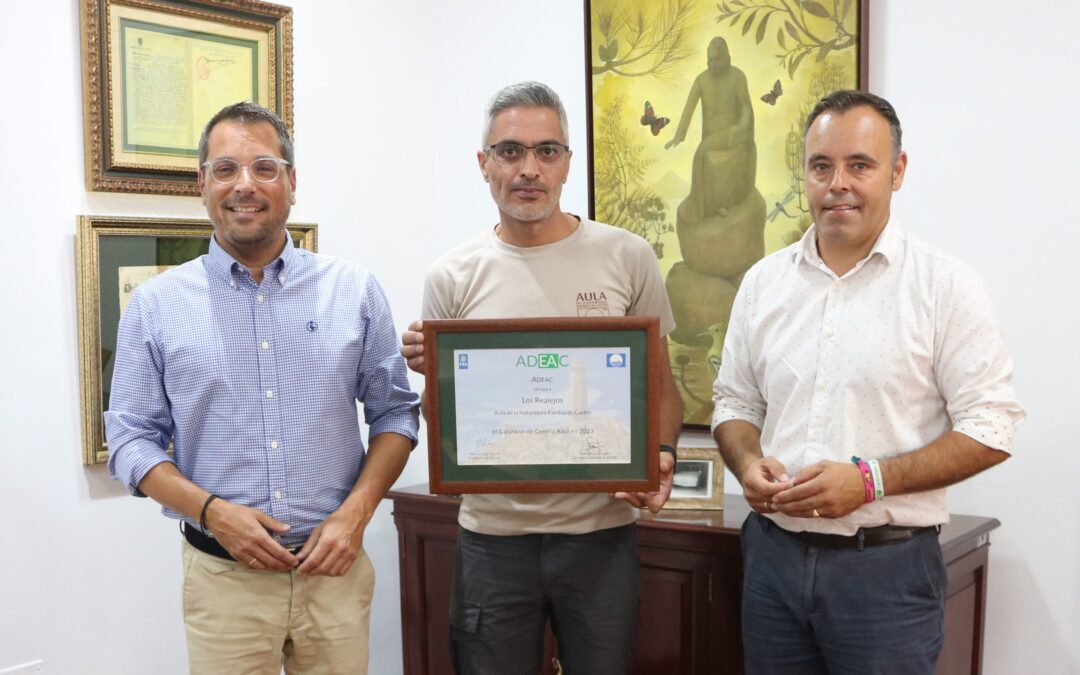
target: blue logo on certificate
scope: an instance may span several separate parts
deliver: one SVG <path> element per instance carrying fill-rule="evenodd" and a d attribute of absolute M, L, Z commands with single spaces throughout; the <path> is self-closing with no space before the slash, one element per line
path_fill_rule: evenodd
<path fill-rule="evenodd" d="M 468 354 L 463 353 L 458 355 L 458 369 L 464 370 L 468 369 L 469 365 L 468 358 Z"/>
<path fill-rule="evenodd" d="M 625 353 L 607 353 L 606 358 L 606 364 L 608 368 L 624 368 L 626 365 L 626 357 Z"/>

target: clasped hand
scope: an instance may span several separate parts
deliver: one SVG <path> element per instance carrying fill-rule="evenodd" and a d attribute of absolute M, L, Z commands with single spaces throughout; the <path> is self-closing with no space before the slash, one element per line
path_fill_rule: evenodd
<path fill-rule="evenodd" d="M 294 555 L 270 535 L 287 533 L 291 527 L 256 509 L 219 499 L 212 503 L 207 514 L 207 523 L 213 535 L 232 556 L 236 560 L 253 569 L 264 571 L 283 571 L 296 568 L 299 572 L 315 576 L 341 576 L 347 573 L 359 555 L 365 525 L 339 510 L 332 514 L 312 532 L 299 552 Z"/>
<path fill-rule="evenodd" d="M 854 511 L 865 503 L 865 492 L 860 470 L 853 464 L 830 461 L 822 461 L 804 468 L 793 478 L 789 477 L 783 464 L 774 457 L 765 457 L 750 464 L 743 474 L 744 495 L 752 509 L 760 513 L 783 513 L 789 516 L 807 518 L 817 517 L 830 518 L 840 518 Z"/>

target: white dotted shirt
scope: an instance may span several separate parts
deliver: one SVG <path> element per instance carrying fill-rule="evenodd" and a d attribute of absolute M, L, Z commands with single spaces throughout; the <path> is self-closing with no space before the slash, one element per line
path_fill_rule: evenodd
<path fill-rule="evenodd" d="M 968 266 L 889 223 L 868 256 L 840 279 L 828 268 L 817 253 L 814 226 L 796 243 L 761 260 L 744 277 L 734 304 L 714 392 L 713 428 L 727 420 L 744 420 L 760 428 L 763 455 L 779 458 L 791 476 L 822 459 L 849 463 L 852 456 L 881 459 L 920 448 L 953 429 L 993 448 L 1011 452 L 1014 430 L 1026 414 L 1012 391 L 1012 362 L 1003 342 L 983 280 Z M 770 517 L 787 530 L 853 534 L 858 527 L 886 524 L 921 526 L 948 522 L 944 488 L 872 502 L 841 519 L 804 519 L 777 514 Z"/>

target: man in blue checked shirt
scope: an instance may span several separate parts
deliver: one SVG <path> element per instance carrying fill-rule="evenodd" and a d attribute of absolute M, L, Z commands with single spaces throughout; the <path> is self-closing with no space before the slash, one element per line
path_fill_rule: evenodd
<path fill-rule="evenodd" d="M 120 321 L 110 409 L 105 416 L 110 472 L 136 495 L 160 501 L 167 516 L 183 520 L 184 609 L 191 673 L 288 673 L 366 673 L 373 568 L 362 547 L 363 533 L 381 499 L 402 470 L 416 439 L 418 396 L 409 389 L 389 306 L 377 280 L 358 266 L 295 248 L 285 229 L 296 184 L 292 142 L 286 127 L 274 113 L 248 102 L 223 108 L 207 125 L 200 141 L 199 188 L 215 229 L 208 254 L 139 285 Z M 362 402 L 370 434 L 367 452 L 359 431 L 356 401 Z"/>

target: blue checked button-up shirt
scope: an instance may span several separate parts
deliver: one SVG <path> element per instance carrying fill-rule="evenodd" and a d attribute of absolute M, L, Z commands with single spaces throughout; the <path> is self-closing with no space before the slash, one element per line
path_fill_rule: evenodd
<path fill-rule="evenodd" d="M 139 285 L 120 321 L 111 398 L 105 417 L 110 472 L 137 496 L 139 482 L 156 464 L 173 460 L 184 475 L 203 488 L 233 502 L 259 509 L 292 527 L 279 541 L 285 546 L 302 545 L 312 530 L 343 503 L 363 468 L 365 448 L 359 429 L 356 401 L 361 401 L 371 437 L 389 431 L 417 440 L 419 397 L 409 388 L 389 305 L 376 279 L 358 265 L 295 248 L 290 239 L 279 258 L 266 267 L 261 285 L 212 239 L 208 254 Z M 171 439 L 174 444 L 174 458 L 165 453 Z M 179 519 L 182 515 L 164 508 L 165 515 Z"/>

